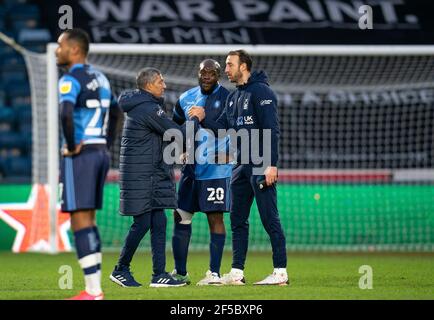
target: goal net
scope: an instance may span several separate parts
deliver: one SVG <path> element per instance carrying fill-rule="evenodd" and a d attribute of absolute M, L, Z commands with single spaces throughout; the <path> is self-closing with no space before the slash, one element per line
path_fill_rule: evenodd
<path fill-rule="evenodd" d="M 368 46 L 251 46 L 245 48 L 253 57 L 254 69 L 266 70 L 272 88 L 277 94 L 281 134 L 278 194 L 278 207 L 289 250 L 366 251 L 384 250 L 393 251 L 433 251 L 434 235 L 434 47 Z M 180 94 L 197 84 L 198 65 L 205 58 L 215 58 L 224 68 L 227 51 L 239 48 L 221 46 L 141 45 L 91 45 L 89 62 L 107 75 L 116 96 L 123 90 L 135 87 L 135 77 L 138 70 L 146 66 L 156 67 L 161 70 L 166 81 L 165 108 L 169 115 Z M 132 219 L 118 215 L 119 191 L 117 181 L 117 171 L 119 164 L 119 138 L 111 151 L 111 171 L 105 189 L 103 209 L 97 215 L 104 248 L 120 248 Z M 57 116 L 58 106 L 54 96 L 48 97 L 57 87 L 53 56 L 55 45 L 49 45 L 47 55 L 48 81 L 39 81 L 38 76 L 31 77 L 33 97 L 47 96 L 52 120 Z M 270 245 L 254 202 L 250 216 L 250 237 L 249 248 L 253 250 L 269 250 Z M 205 215 L 198 212 L 193 220 L 192 250 L 208 250 L 209 231 Z M 226 250 L 231 248 L 230 222 L 228 213 L 225 217 L 228 234 Z M 167 233 L 169 241 L 173 228 L 171 211 L 167 211 L 169 223 Z M 55 149 L 41 151 L 39 144 L 34 144 L 34 157 Z M 49 124 L 48 118 L 32 123 L 45 129 Z M 230 90 L 235 89 L 223 74 L 221 83 Z M 142 248 L 150 248 L 150 242 L 147 236 L 142 243 Z M 57 163 L 48 163 L 48 170 L 58 170 Z M 45 104 L 45 100 L 35 99 L 34 104 Z M 39 64 L 38 60 L 26 60 L 31 64 Z M 56 128 L 51 128 L 50 135 L 56 134 Z"/>

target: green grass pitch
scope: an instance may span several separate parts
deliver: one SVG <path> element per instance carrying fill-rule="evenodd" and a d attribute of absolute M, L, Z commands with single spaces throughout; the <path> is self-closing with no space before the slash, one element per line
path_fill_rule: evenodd
<path fill-rule="evenodd" d="M 137 253 L 133 261 L 132 270 L 137 280 L 144 285 L 140 288 L 122 288 L 109 281 L 109 275 L 117 259 L 118 253 L 103 253 L 103 288 L 106 299 L 121 299 L 130 300 L 143 299 L 162 300 L 166 299 L 209 300 L 233 300 L 246 299 L 259 300 L 268 299 L 275 300 L 298 299 L 434 299 L 434 253 L 393 253 L 288 253 L 288 271 L 291 284 L 285 287 L 266 287 L 252 286 L 253 282 L 260 280 L 272 271 L 271 260 L 271 253 L 248 253 L 245 273 L 247 285 L 240 287 L 199 287 L 194 284 L 203 277 L 208 265 L 208 252 L 194 252 L 189 255 L 189 270 L 193 282 L 190 286 L 178 288 L 148 288 L 151 275 L 151 258 L 149 253 L 142 251 Z M 33 254 L 17 254 L 0 252 L 0 272 L 2 279 L 0 286 L 0 299 L 38 300 L 43 299 L 63 299 L 76 294 L 83 288 L 83 277 L 74 253 L 53 255 Z M 359 289 L 360 276 L 359 267 L 363 265 L 370 265 L 373 271 L 373 289 Z M 73 289 L 60 290 L 59 279 L 64 275 L 59 273 L 59 268 L 63 265 L 70 265 L 73 271 Z M 230 269 L 231 252 L 226 252 L 223 260 L 222 271 L 226 273 Z M 167 270 L 171 271 L 173 264 L 172 254 L 167 252 Z"/>

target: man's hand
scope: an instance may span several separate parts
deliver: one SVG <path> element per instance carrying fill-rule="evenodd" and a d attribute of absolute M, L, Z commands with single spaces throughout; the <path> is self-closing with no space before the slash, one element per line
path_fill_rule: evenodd
<path fill-rule="evenodd" d="M 69 157 L 77 155 L 80 153 L 83 145 L 83 142 L 80 142 L 80 144 L 76 145 L 75 149 L 73 151 L 69 151 L 66 144 L 65 146 L 64 144 L 62 151 L 62 155 L 65 157 Z"/>
<path fill-rule="evenodd" d="M 278 171 L 277 167 L 272 166 L 268 166 L 265 171 L 264 173 L 266 181 L 266 185 L 270 187 L 273 183 L 277 182 L 278 176 Z"/>
<path fill-rule="evenodd" d="M 189 117 L 192 118 L 195 116 L 199 119 L 199 123 L 200 122 L 205 118 L 205 112 L 203 107 L 195 106 L 193 106 L 188 112 Z"/>
<path fill-rule="evenodd" d="M 188 154 L 185 152 L 181 154 L 180 157 L 180 161 L 183 165 L 184 164 L 187 162 L 188 158 Z"/>

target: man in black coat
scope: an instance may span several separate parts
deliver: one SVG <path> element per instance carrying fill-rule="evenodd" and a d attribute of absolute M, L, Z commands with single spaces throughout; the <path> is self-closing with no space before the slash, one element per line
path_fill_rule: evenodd
<path fill-rule="evenodd" d="M 145 68 L 139 72 L 136 81 L 137 89 L 123 92 L 119 98 L 119 106 L 127 113 L 123 129 L 120 153 L 120 215 L 133 216 L 134 221 L 130 228 L 120 255 L 118 263 L 110 276 L 111 280 L 122 287 L 134 287 L 141 286 L 133 277 L 130 271 L 130 264 L 133 256 L 140 242 L 149 229 L 151 230 L 151 239 L 153 266 L 153 274 L 150 287 L 162 287 L 183 286 L 186 282 L 175 280 L 165 269 L 166 226 L 167 221 L 164 209 L 173 208 L 177 206 L 175 185 L 172 164 L 164 162 L 163 151 L 169 142 L 163 142 L 163 136 L 168 129 L 179 129 L 185 138 L 186 125 L 180 126 L 168 118 L 162 108 L 164 91 L 166 87 L 163 76 L 160 71 L 154 68 Z M 194 116 L 193 120 L 196 129 L 201 119 Z"/>

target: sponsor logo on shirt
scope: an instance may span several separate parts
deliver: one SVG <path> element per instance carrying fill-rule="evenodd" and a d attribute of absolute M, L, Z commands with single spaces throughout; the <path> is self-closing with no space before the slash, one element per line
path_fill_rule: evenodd
<path fill-rule="evenodd" d="M 272 100 L 263 100 L 261 101 L 260 102 L 261 107 L 262 106 L 271 104 L 272 102 Z"/>
<path fill-rule="evenodd" d="M 72 82 L 70 81 L 65 81 L 61 83 L 60 88 L 60 93 L 63 94 L 67 94 L 71 92 L 72 86 Z"/>
<path fill-rule="evenodd" d="M 157 112 L 157 116 L 161 117 L 164 113 L 164 110 L 160 108 Z"/>
<path fill-rule="evenodd" d="M 89 89 L 87 90 L 95 91 L 99 88 L 99 84 L 97 80 L 95 79 L 94 79 L 85 86 Z"/>
<path fill-rule="evenodd" d="M 243 106 L 243 110 L 247 110 L 248 109 L 249 99 L 248 98 L 244 100 Z"/>
<path fill-rule="evenodd" d="M 248 125 L 253 125 L 254 123 L 253 116 L 239 116 L 237 119 L 237 126 Z"/>

